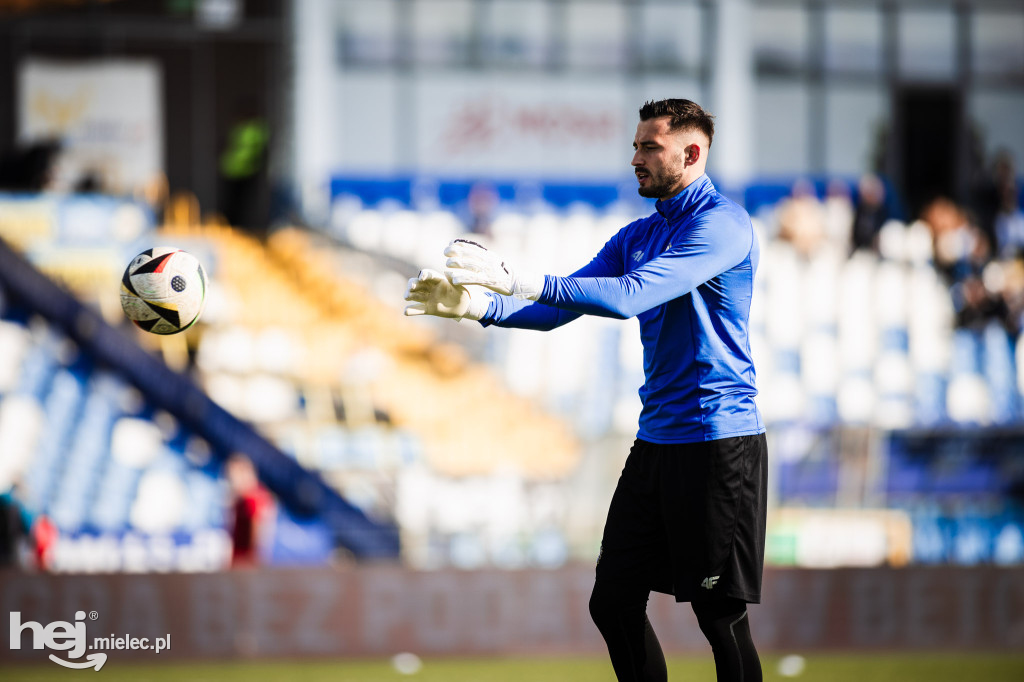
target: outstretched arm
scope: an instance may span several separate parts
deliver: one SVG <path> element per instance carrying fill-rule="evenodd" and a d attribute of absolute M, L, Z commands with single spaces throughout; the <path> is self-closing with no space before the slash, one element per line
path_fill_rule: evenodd
<path fill-rule="evenodd" d="M 726 218 L 699 222 L 690 227 L 681 242 L 632 272 L 616 277 L 598 277 L 577 274 L 567 277 L 547 276 L 538 302 L 571 312 L 626 319 L 682 296 L 741 262 L 748 254 L 753 242 L 753 233 L 748 222 L 745 227 L 741 221 Z"/>
<path fill-rule="evenodd" d="M 447 264 L 446 276 L 455 284 L 478 284 L 503 294 L 515 293 L 515 297 L 489 295 L 492 300 L 481 322 L 537 329 L 551 329 L 584 314 L 626 319 L 682 296 L 741 262 L 749 254 L 753 241 L 753 231 L 748 221 L 720 214 L 689 225 L 679 242 L 654 259 L 628 273 L 624 272 L 621 243 L 622 231 L 609 241 L 590 264 L 568 277 L 547 276 L 519 276 L 497 256 L 477 245 L 455 248 Z M 462 257 L 466 250 L 472 250 L 471 258 Z"/>
<path fill-rule="evenodd" d="M 468 242 L 458 245 L 453 242 L 445 252 L 449 257 L 447 274 L 452 281 L 478 284 L 500 289 L 502 293 L 488 292 L 489 304 L 480 322 L 485 326 L 493 325 L 508 328 L 518 328 L 549 331 L 576 319 L 582 314 L 529 300 L 539 295 L 547 277 L 528 274 L 517 275 L 497 256 L 476 244 Z M 621 259 L 617 256 L 617 234 L 602 249 L 591 262 L 573 273 L 572 277 L 597 278 L 614 277 L 622 273 Z M 519 294 L 508 295 L 504 292 L 516 292 L 516 281 L 520 279 L 527 284 L 519 284 Z M 463 266 L 467 263 L 471 264 L 469 270 Z"/>

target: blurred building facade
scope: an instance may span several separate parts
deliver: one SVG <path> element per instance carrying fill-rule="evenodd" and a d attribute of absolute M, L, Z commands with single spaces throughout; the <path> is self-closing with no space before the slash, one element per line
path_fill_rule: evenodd
<path fill-rule="evenodd" d="M 807 2 L 799 0 L 696 2 L 648 0 L 405 0 L 322 2 L 296 4 L 296 176 L 308 197 L 311 186 L 323 190 L 324 175 L 524 178 L 538 180 L 589 180 L 613 184 L 628 180 L 629 145 L 640 101 L 677 95 L 701 102 L 718 116 L 719 129 L 708 171 L 722 186 L 739 193 L 752 183 L 790 183 L 798 177 L 855 177 L 869 171 L 887 175 L 913 212 L 937 192 L 965 201 L 972 182 L 1000 148 L 1024 159 L 1024 143 L 1017 123 L 1024 114 L 1024 16 L 1017 4 L 1004 2 Z"/>
<path fill-rule="evenodd" d="M 0 59 L 0 149 L 71 130 L 68 146 L 81 150 L 120 135 L 126 145 L 144 124 L 155 128 L 152 169 L 164 173 L 171 188 L 193 191 L 206 210 L 224 210 L 233 197 L 220 163 L 240 122 L 261 118 L 269 131 L 268 158 L 259 196 L 277 213 L 296 200 L 304 211 L 326 215 L 331 177 L 478 179 L 628 183 L 629 144 L 639 101 L 673 95 L 696 99 L 718 115 L 719 131 L 709 173 L 737 195 L 752 183 L 790 183 L 798 177 L 856 177 L 868 170 L 886 175 L 912 213 L 936 192 L 964 201 L 999 149 L 1024 159 L 1018 122 L 1024 114 L 1024 17 L 1018 4 L 1004 0 L 974 0 L 970 2 L 758 0 L 314 0 L 280 3 L 257 0 L 96 0 L 88 2 L 16 2 L 0 14 L 0 36 L 9 47 Z M 144 122 L 89 115 L 82 90 L 69 87 L 61 97 L 25 97 L 42 68 L 64 67 L 66 79 L 83 79 L 83 69 L 114 63 L 151 71 L 126 101 L 154 111 Z M 89 171 L 120 190 L 140 181 L 114 175 L 97 152 L 65 183 L 76 184 Z"/>

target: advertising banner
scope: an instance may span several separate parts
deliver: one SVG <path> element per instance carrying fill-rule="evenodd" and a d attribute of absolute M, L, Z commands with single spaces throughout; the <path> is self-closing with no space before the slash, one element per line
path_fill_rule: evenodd
<path fill-rule="evenodd" d="M 42 141 L 59 141 L 62 147 L 53 175 L 54 189 L 69 190 L 89 184 L 90 188 L 118 194 L 128 193 L 142 187 L 164 171 L 161 72 L 158 63 L 144 60 L 60 61 L 30 59 L 21 63 L 18 75 L 18 141 L 23 144 Z"/>
<path fill-rule="evenodd" d="M 260 569 L 201 574 L 63 575 L 0 574 L 0 662 L 43 661 L 51 654 L 82 666 L 90 655 L 104 654 L 111 666 L 122 660 L 288 657 L 388 656 L 407 651 L 422 655 L 473 655 L 602 654 L 605 646 L 589 617 L 588 602 L 593 582 L 592 566 L 572 566 L 557 570 L 410 571 L 394 564 L 369 564 L 342 568 Z M 762 604 L 750 606 L 751 625 L 758 645 L 763 651 L 980 650 L 1020 651 L 1024 646 L 1024 571 L 993 567 L 925 567 L 899 569 L 767 570 Z M 663 645 L 668 652 L 708 652 L 689 605 L 676 603 L 666 595 L 652 595 L 648 612 Z M 48 636 L 61 632 L 63 651 L 50 646 Z"/>
<path fill-rule="evenodd" d="M 581 80 L 571 82 L 553 79 L 510 77 L 495 81 L 493 77 L 439 76 L 417 78 L 414 84 L 417 166 L 421 171 L 456 177 L 477 176 L 493 177 L 512 176 L 543 177 L 549 180 L 628 177 L 636 107 L 627 109 L 622 88 L 609 88 L 606 82 Z"/>

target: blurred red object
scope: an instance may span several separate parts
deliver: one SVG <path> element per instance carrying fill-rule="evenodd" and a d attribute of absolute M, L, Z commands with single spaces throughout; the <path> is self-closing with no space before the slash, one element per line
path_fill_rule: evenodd
<path fill-rule="evenodd" d="M 31 531 L 34 550 L 34 556 L 37 567 L 41 570 L 49 570 L 53 552 L 59 536 L 59 531 L 55 524 L 46 516 L 38 516 L 34 522 Z"/>
<path fill-rule="evenodd" d="M 261 486 L 251 461 L 243 455 L 235 454 L 227 461 L 226 474 L 234 496 L 231 509 L 232 566 L 256 565 L 259 558 L 260 541 L 264 533 L 264 528 L 273 508 L 274 502 L 270 493 Z"/>

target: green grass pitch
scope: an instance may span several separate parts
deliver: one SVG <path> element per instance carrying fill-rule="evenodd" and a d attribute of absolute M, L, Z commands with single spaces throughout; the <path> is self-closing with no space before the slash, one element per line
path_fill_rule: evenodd
<path fill-rule="evenodd" d="M 414 674 L 401 674 L 386 660 L 360 661 L 283 661 L 138 664 L 110 660 L 95 678 L 104 682 L 169 682 L 183 680 L 194 682 L 348 682 L 561 682 L 572 681 L 615 682 L 611 667 L 604 658 L 545 658 L 424 659 L 421 669 Z M 803 672 L 795 677 L 783 677 L 778 670 L 779 656 L 763 656 L 764 680 L 805 682 L 962 682 L 980 680 L 987 682 L 1022 682 L 1024 678 L 1024 654 L 880 654 L 807 655 Z M 91 678 L 92 671 L 66 670 L 53 665 L 6 666 L 1 676 L 4 680 L 27 682 Z M 712 658 L 708 657 L 672 657 L 669 661 L 669 679 L 674 682 L 715 680 Z"/>

